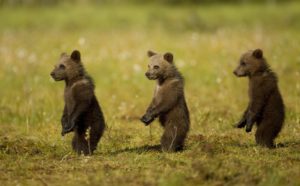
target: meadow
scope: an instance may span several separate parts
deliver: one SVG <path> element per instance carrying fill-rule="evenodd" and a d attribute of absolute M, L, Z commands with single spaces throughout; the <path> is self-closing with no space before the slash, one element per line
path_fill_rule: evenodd
<path fill-rule="evenodd" d="M 291 2 L 278 4 L 229 4 L 169 6 L 157 4 L 137 5 L 124 4 L 118 5 L 65 4 L 47 7 L 0 7 L 0 173 L 0 185 L 7 185 L 156 185 L 164 186 L 197 185 L 300 185 L 300 33 L 300 3 Z M 108 127 L 93 156 L 77 156 L 71 149 L 72 133 L 62 138 L 60 119 L 63 107 L 63 82 L 54 82 L 49 75 L 62 52 L 71 53 L 74 48 L 80 50 L 85 67 L 96 83 L 96 93 L 104 113 Z M 254 48 L 262 48 L 269 63 L 279 78 L 279 84 L 286 106 L 286 119 L 284 128 L 276 141 L 280 147 L 271 150 L 255 146 L 254 131 L 247 133 L 243 130 L 232 127 L 239 120 L 248 100 L 247 90 L 248 78 L 238 79 L 232 73 L 237 64 L 241 53 Z M 161 53 L 169 51 L 174 54 L 175 63 L 185 77 L 185 92 L 191 118 L 191 128 L 184 151 L 176 153 L 162 153 L 152 147 L 159 145 L 162 129 L 156 121 L 146 128 L 139 120 L 151 100 L 155 82 L 147 80 L 144 74 L 147 69 L 148 58 L 146 52 L 150 49 Z"/>

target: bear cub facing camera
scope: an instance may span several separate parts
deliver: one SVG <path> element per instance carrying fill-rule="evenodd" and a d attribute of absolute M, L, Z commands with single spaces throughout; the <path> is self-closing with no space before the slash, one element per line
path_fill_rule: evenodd
<path fill-rule="evenodd" d="M 150 62 L 148 65 L 148 70 L 145 75 L 151 80 L 157 80 L 157 83 L 152 101 L 148 108 L 146 112 L 142 117 L 141 120 L 145 125 L 149 125 L 154 119 L 158 117 L 161 125 L 164 129 L 164 132 L 161 138 L 161 147 L 163 151 L 172 152 L 178 151 L 183 149 L 184 142 L 186 137 L 189 130 L 190 122 L 189 113 L 184 94 L 184 80 L 182 76 L 174 64 L 173 60 L 173 56 L 171 53 L 159 54 L 148 50 L 148 57 L 150 58 Z"/>
<path fill-rule="evenodd" d="M 241 120 L 236 124 L 236 128 L 242 128 L 246 127 L 246 132 L 250 132 L 255 122 L 257 127 L 255 138 L 257 144 L 263 146 L 270 148 L 275 148 L 274 140 L 277 136 L 281 130 L 283 125 L 285 116 L 285 112 L 283 100 L 278 87 L 278 82 L 276 74 L 271 70 L 264 57 L 262 49 L 255 49 L 257 50 L 247 52 L 242 55 L 238 67 L 234 70 L 234 74 L 238 77 L 249 77 L 249 90 L 248 88 L 249 102 L 247 108 L 244 113 Z"/>
<path fill-rule="evenodd" d="M 61 56 L 53 71 L 51 73 L 52 78 L 56 81 L 65 81 L 64 100 L 65 104 L 62 117 L 61 119 L 62 129 L 61 135 L 63 136 L 68 133 L 74 131 L 74 136 L 72 140 L 72 144 L 73 150 L 79 154 L 83 153 L 85 155 L 91 155 L 96 148 L 105 128 L 105 123 L 103 114 L 96 97 L 94 93 L 94 89 L 95 87 L 92 79 L 85 70 L 81 61 L 80 51 L 74 50 L 70 56 L 64 53 Z"/>

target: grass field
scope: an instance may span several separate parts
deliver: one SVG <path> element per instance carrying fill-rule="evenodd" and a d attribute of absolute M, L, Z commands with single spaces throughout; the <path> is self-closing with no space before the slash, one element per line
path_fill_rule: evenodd
<path fill-rule="evenodd" d="M 115 6 L 109 5 L 101 6 L 83 5 L 71 6 L 63 4 L 57 7 L 31 8 L 4 7 L 0 9 L 0 185 L 160 185 L 164 186 L 189 185 L 300 185 L 300 33 L 300 3 L 286 3 L 284 4 L 222 5 L 192 6 L 127 5 Z M 52 80 L 49 74 L 62 52 L 70 52 L 74 49 L 80 49 L 87 70 L 96 82 L 96 93 L 105 115 L 108 127 L 94 155 L 90 157 L 78 156 L 70 150 L 71 134 L 62 139 L 60 120 L 63 107 L 63 82 L 57 83 Z M 174 153 L 162 153 L 151 149 L 150 146 L 158 145 L 162 131 L 157 121 L 147 128 L 137 119 L 143 114 L 151 99 L 155 82 L 147 80 L 144 75 L 148 60 L 146 54 L 148 48 L 160 52 L 170 51 L 174 53 L 176 64 L 185 77 L 186 83 L 185 91 L 191 117 L 191 128 L 184 152 Z M 272 151 L 255 145 L 254 131 L 248 134 L 242 130 L 235 129 L 231 126 L 238 121 L 247 103 L 247 79 L 238 79 L 231 73 L 237 64 L 240 54 L 253 48 L 262 48 L 270 64 L 279 77 L 279 84 L 286 106 L 286 118 L 285 127 L 275 142 L 285 145 Z"/>

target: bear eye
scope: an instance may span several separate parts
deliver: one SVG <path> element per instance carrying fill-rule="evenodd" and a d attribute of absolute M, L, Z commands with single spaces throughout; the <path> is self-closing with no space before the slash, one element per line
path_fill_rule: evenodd
<path fill-rule="evenodd" d="M 241 63 L 241 66 L 246 66 L 246 64 L 243 60 Z"/>
<path fill-rule="evenodd" d="M 60 69 L 65 69 L 65 65 L 61 64 L 59 66 Z"/>
<path fill-rule="evenodd" d="M 157 69 L 159 69 L 159 67 L 160 66 L 156 65 L 152 68 Z"/>

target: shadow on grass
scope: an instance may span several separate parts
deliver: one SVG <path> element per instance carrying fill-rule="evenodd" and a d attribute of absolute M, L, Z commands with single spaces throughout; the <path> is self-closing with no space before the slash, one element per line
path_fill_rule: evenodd
<path fill-rule="evenodd" d="M 209 149 L 214 149 L 218 148 L 223 145 L 238 148 L 244 149 L 257 147 L 266 148 L 261 146 L 260 146 L 255 143 L 251 142 L 241 141 L 236 138 L 229 135 L 224 136 L 216 135 L 212 135 L 209 137 L 199 134 L 197 135 L 192 135 L 188 137 L 188 149 L 192 149 L 190 147 L 195 145 L 199 147 L 202 147 L 202 150 Z M 292 148 L 300 148 L 300 143 L 299 139 L 294 141 L 288 141 L 277 143 L 273 149 Z"/>
<path fill-rule="evenodd" d="M 270 148 L 273 149 L 290 148 L 300 148 L 300 141 L 286 141 L 288 142 L 279 143 L 275 144 L 275 148 Z M 230 143 L 229 145 L 231 146 L 245 148 L 250 148 L 257 147 L 266 148 L 268 147 L 264 147 L 260 146 L 255 143 L 251 144 L 244 144 L 246 143 L 242 144 L 237 142 L 235 143 Z"/>
<path fill-rule="evenodd" d="M 298 148 L 299 150 L 300 146 L 300 141 L 287 141 L 285 142 L 276 144 L 276 148 Z"/>
<path fill-rule="evenodd" d="M 133 153 L 141 154 L 147 152 L 162 152 L 161 150 L 161 146 L 159 145 L 144 145 L 146 146 L 131 148 L 127 148 L 115 151 L 109 154 L 114 155 L 118 155 L 118 154 L 126 152 Z"/>

